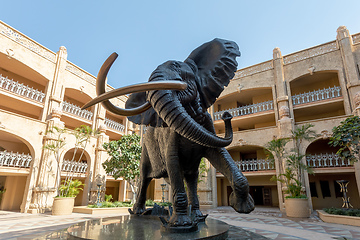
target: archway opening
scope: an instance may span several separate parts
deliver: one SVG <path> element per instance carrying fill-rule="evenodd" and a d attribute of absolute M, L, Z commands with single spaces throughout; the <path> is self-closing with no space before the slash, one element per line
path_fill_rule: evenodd
<path fill-rule="evenodd" d="M 61 181 L 68 180 L 77 179 L 83 183 L 82 189 L 75 199 L 75 206 L 80 206 L 83 204 L 83 200 L 87 198 L 89 185 L 89 169 L 90 157 L 88 153 L 84 149 L 78 148 L 79 149 L 72 148 L 65 153 L 62 161 L 61 170 Z"/>
<path fill-rule="evenodd" d="M 29 175 L 29 170 L 33 159 L 31 155 L 32 149 L 29 148 L 26 142 L 17 136 L 4 131 L 0 131 L 0 198 L 1 200 L 0 205 L 0 209 L 5 210 L 18 211 L 23 201 L 27 178 Z"/>
<path fill-rule="evenodd" d="M 360 202 L 358 188 L 356 182 L 354 166 L 346 159 L 341 158 L 335 153 L 340 149 L 328 145 L 329 139 L 320 139 L 310 144 L 306 150 L 306 164 L 314 170 L 314 174 L 309 175 L 309 184 L 313 207 L 315 209 L 319 209 L 332 207 L 336 207 L 340 208 L 342 205 L 342 195 L 339 184 L 335 181 L 340 180 L 348 180 L 349 182 L 347 195 L 350 196 L 351 204 L 356 208 L 360 208 Z"/>

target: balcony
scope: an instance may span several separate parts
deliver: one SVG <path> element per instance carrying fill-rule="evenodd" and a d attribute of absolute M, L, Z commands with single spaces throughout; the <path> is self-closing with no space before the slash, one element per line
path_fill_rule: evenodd
<path fill-rule="evenodd" d="M 104 122 L 106 126 L 110 128 L 120 132 L 124 132 L 125 130 L 125 126 L 113 120 L 106 118 L 105 118 Z"/>
<path fill-rule="evenodd" d="M 3 166 L 7 167 L 24 168 L 30 168 L 32 157 L 28 154 L 26 154 L 22 153 L 22 154 L 4 151 L 0 151 L 0 166 L 3 167 Z"/>
<path fill-rule="evenodd" d="M 342 96 L 341 93 L 341 87 L 337 86 L 333 86 L 335 87 L 332 87 L 321 89 L 299 94 L 292 96 L 292 101 L 294 106 L 298 105 L 303 104 L 321 101 L 331 99 L 337 98 Z"/>
<path fill-rule="evenodd" d="M 269 111 L 274 109 L 273 102 L 271 99 L 270 101 L 260 102 L 261 103 L 252 104 L 244 106 L 239 107 L 217 112 L 214 113 L 214 121 L 221 120 L 221 118 L 222 114 L 226 111 L 230 113 L 233 117 L 235 117 L 253 114 L 261 112 Z"/>
<path fill-rule="evenodd" d="M 33 100 L 37 102 L 43 103 L 45 96 L 45 94 L 39 90 L 35 89 L 13 80 L 6 77 L 3 77 L 0 73 L 0 88 L 16 94 L 17 95 Z"/>
<path fill-rule="evenodd" d="M 271 160 L 263 159 L 248 159 L 250 160 L 245 160 L 237 161 L 235 162 L 240 170 L 243 172 L 266 171 L 273 170 L 275 169 L 274 164 L 269 161 Z"/>
<path fill-rule="evenodd" d="M 88 166 L 88 164 L 83 162 L 78 162 L 74 161 L 64 160 L 62 164 L 61 171 L 65 172 L 80 173 L 85 174 L 87 170 Z"/>
<path fill-rule="evenodd" d="M 85 110 L 81 110 L 81 107 L 75 105 L 66 101 L 63 101 L 62 104 L 62 110 L 73 115 L 75 115 L 81 118 L 91 121 L 93 116 L 93 114 L 91 111 Z"/>
<path fill-rule="evenodd" d="M 340 157 L 335 153 L 322 153 L 318 154 L 310 154 L 306 156 L 307 165 L 312 168 L 323 168 L 342 167 L 351 167 L 353 166 L 350 162 L 349 160 L 343 159 Z"/>

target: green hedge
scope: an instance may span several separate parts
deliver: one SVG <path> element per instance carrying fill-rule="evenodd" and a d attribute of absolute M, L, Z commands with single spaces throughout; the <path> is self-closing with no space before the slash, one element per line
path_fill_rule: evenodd
<path fill-rule="evenodd" d="M 326 208 L 322 209 L 327 213 L 329 214 L 340 215 L 353 216 L 360 217 L 360 209 L 351 209 L 337 208 L 331 207 L 333 208 Z"/>
<path fill-rule="evenodd" d="M 132 207 L 132 204 L 129 202 L 121 202 L 117 201 L 113 202 L 108 202 L 104 201 L 106 202 L 101 202 L 99 207 L 98 205 L 97 207 L 97 204 L 89 205 L 87 206 L 90 208 L 107 208 L 124 207 Z"/>

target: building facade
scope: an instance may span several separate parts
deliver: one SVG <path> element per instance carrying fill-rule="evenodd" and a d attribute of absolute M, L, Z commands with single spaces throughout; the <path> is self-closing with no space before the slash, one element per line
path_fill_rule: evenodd
<path fill-rule="evenodd" d="M 340 159 L 336 154 L 337 149 L 328 146 L 329 138 L 332 133 L 332 128 L 351 115 L 359 115 L 360 79 L 359 75 L 360 55 L 360 34 L 350 35 L 348 30 L 343 26 L 338 28 L 336 40 L 324 44 L 283 56 L 279 48 L 274 48 L 272 60 L 238 70 L 230 83 L 215 103 L 212 110 L 216 132 L 223 135 L 224 127 L 220 116 L 225 109 L 233 115 L 234 139 L 228 150 L 250 183 L 250 191 L 257 205 L 279 206 L 282 211 L 284 207 L 284 197 L 282 191 L 284 187 L 281 183 L 270 181 L 270 177 L 280 172 L 280 164 L 285 164 L 277 159 L 274 164 L 266 159 L 264 149 L 267 143 L 274 139 L 291 137 L 291 131 L 308 123 L 314 125 L 313 129 L 319 136 L 314 141 L 302 143 L 301 154 L 308 155 L 302 161 L 314 170 L 314 175 L 304 172 L 304 185 L 311 209 L 319 209 L 326 207 L 342 207 L 342 194 L 336 180 L 349 180 L 348 193 L 352 205 L 356 208 L 360 208 L 360 163 L 351 164 L 349 161 Z M 228 182 L 221 174 L 217 172 L 217 197 L 218 205 L 228 205 L 228 197 L 231 192 Z M 293 144 L 287 144 L 288 152 Z"/>
<path fill-rule="evenodd" d="M 342 196 L 335 180 L 350 180 L 348 195 L 353 206 L 360 209 L 360 163 L 352 164 L 337 157 L 336 150 L 329 147 L 328 142 L 332 132 L 332 128 L 351 115 L 359 115 L 360 93 L 359 65 L 360 61 L 360 34 L 350 35 L 346 27 L 339 27 L 335 41 L 283 56 L 278 48 L 274 49 L 272 60 L 239 70 L 210 110 L 217 134 L 223 136 L 224 130 L 223 122 L 220 118 L 222 112 L 227 109 L 233 116 L 234 139 L 228 150 L 250 183 L 250 191 L 257 205 L 277 206 L 283 211 L 284 205 L 283 186 L 278 182 L 269 181 L 271 177 L 280 171 L 279 165 L 284 163 L 277 161 L 273 164 L 266 159 L 264 149 L 267 143 L 273 139 L 289 137 L 296 127 L 309 123 L 314 125 L 313 129 L 320 135 L 317 139 L 303 144 L 301 152 L 308 155 L 303 161 L 314 170 L 314 175 L 304 174 L 304 184 L 306 193 L 309 197 L 309 204 L 314 209 L 342 205 Z M 109 157 L 101 146 L 105 142 L 118 139 L 125 134 L 137 132 L 139 128 L 128 121 L 125 117 L 113 115 L 98 104 L 87 110 L 79 109 L 82 105 L 96 96 L 95 77 L 67 60 L 67 50 L 62 46 L 56 54 L 4 23 L 0 22 L 0 189 L 7 189 L 2 195 L 0 208 L 4 210 L 19 210 L 32 213 L 43 212 L 50 209 L 55 195 L 57 160 L 44 146 L 54 141 L 54 134 L 48 131 L 54 126 L 70 130 L 65 134 L 66 144 L 61 152 L 60 159 L 61 176 L 63 180 L 69 173 L 69 169 L 75 169 L 73 176 L 85 183 L 84 190 L 76 197 L 75 205 L 86 205 L 96 199 L 99 183 L 102 193 L 111 194 L 114 200 L 121 201 L 131 199 L 131 192 L 125 181 L 107 176 L 101 164 Z M 231 189 L 227 180 L 206 162 L 209 169 L 200 183 L 198 192 L 202 209 L 227 205 Z M 97 136 L 92 136 L 89 142 L 84 148 L 84 153 L 78 163 L 72 163 L 68 161 L 75 152 L 75 139 L 70 132 L 81 125 L 87 125 L 100 132 Z M 151 182 L 148 191 L 148 197 L 156 201 L 169 200 L 170 187 L 162 179 Z M 123 108 L 127 97 L 123 96 L 112 100 L 115 105 Z M 112 89 L 109 85 L 107 91 Z"/>
<path fill-rule="evenodd" d="M 126 196 L 126 188 L 124 182 L 120 179 L 116 180 L 106 174 L 101 164 L 108 156 L 102 147 L 102 143 L 121 138 L 122 135 L 134 132 L 136 126 L 129 123 L 125 117 L 116 116 L 105 110 L 101 105 L 97 105 L 87 110 L 81 110 L 81 106 L 96 96 L 95 84 L 96 78 L 82 69 L 67 60 L 67 50 L 62 46 L 56 54 L 4 23 L 0 21 L 0 188 L 7 189 L 2 195 L 1 210 L 21 210 L 21 212 L 42 212 L 50 209 L 56 192 L 55 184 L 57 164 L 55 157 L 44 146 L 54 141 L 54 134 L 48 131 L 54 126 L 69 129 L 64 135 L 66 143 L 60 153 L 61 180 L 65 178 L 72 168 L 72 177 L 79 179 L 85 184 L 84 189 L 75 200 L 75 205 L 86 205 L 97 197 L 98 183 L 102 184 L 101 189 L 102 193 L 112 194 L 115 200 L 123 200 Z M 80 125 L 88 125 L 101 133 L 91 137 L 77 163 L 69 161 L 75 153 L 75 139 L 71 132 Z M 114 104 L 123 108 L 126 100 L 126 96 L 114 99 Z M 113 89 L 108 85 L 108 90 Z"/>

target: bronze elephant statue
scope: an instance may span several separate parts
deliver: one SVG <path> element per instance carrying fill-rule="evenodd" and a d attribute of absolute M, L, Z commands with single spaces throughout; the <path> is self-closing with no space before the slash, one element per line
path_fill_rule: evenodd
<path fill-rule="evenodd" d="M 212 119 L 207 110 L 215 101 L 234 76 L 237 66 L 236 57 L 241 56 L 236 42 L 219 39 L 215 39 L 195 49 L 184 62 L 178 61 L 167 61 L 156 68 L 149 78 L 149 84 L 156 84 L 152 87 L 141 86 L 133 91 L 126 103 L 126 109 L 121 109 L 115 106 L 108 100 L 109 96 L 101 99 L 104 106 L 109 110 L 118 114 L 127 115 L 129 120 L 137 124 L 147 125 L 146 132 L 143 137 L 140 167 L 140 180 L 136 202 L 133 208 L 133 213 L 140 214 L 145 211 L 146 190 L 151 180 L 155 178 L 165 178 L 172 188 L 173 213 L 169 220 L 170 226 L 192 226 L 192 220 L 187 212 L 188 205 L 192 206 L 191 213 L 200 219 L 204 217 L 199 208 L 199 202 L 197 194 L 198 172 L 200 161 L 204 157 L 220 172 L 229 180 L 233 191 L 230 197 L 229 203 L 237 212 L 248 213 L 254 209 L 254 202 L 249 193 L 249 184 L 225 148 L 232 142 L 231 114 L 225 112 L 223 116 L 225 123 L 225 138 L 216 136 Z M 98 74 L 97 87 L 98 95 L 106 95 L 105 90 L 105 77 L 116 56 L 107 60 Z M 159 89 L 155 85 L 169 83 L 182 83 L 174 87 L 169 86 Z M 184 179 L 187 186 L 187 194 L 184 185 Z"/>

